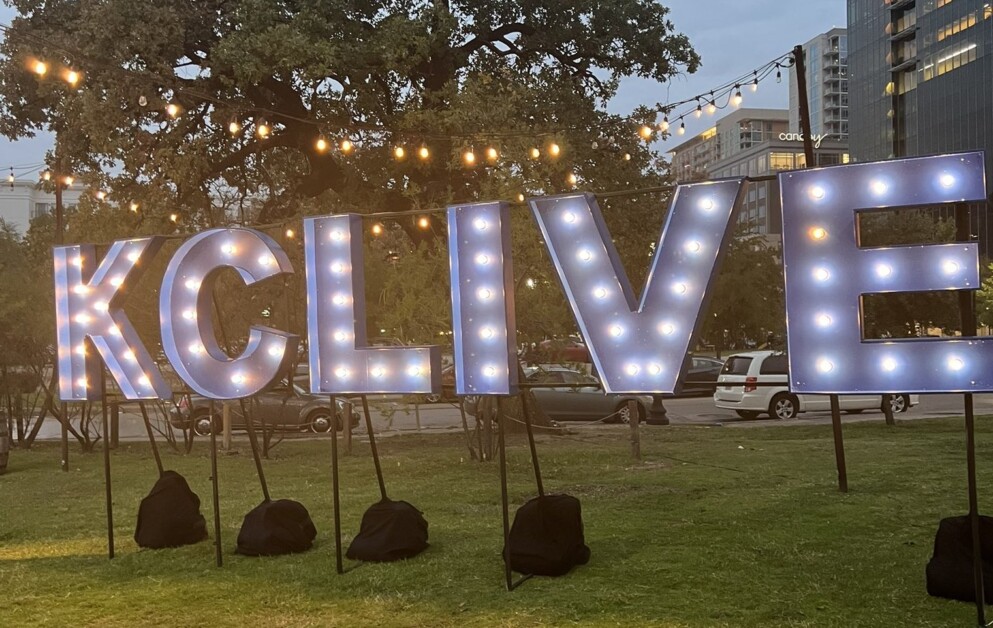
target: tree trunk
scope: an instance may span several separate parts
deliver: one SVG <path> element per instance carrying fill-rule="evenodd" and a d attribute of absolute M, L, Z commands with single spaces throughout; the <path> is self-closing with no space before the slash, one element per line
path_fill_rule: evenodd
<path fill-rule="evenodd" d="M 9 417 L 5 416 L 0 417 L 0 475 L 5 473 L 8 463 L 10 447 L 9 421 Z"/>

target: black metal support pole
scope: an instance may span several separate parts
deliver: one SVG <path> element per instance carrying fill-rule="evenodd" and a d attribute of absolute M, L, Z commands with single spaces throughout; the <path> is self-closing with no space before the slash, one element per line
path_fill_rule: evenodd
<path fill-rule="evenodd" d="M 60 166 L 56 156 L 55 191 L 55 226 L 54 243 L 62 246 L 64 233 L 63 218 L 63 199 L 61 183 Z M 62 472 L 69 472 L 69 441 L 68 418 L 68 408 L 65 402 L 60 403 L 61 420 L 61 428 L 60 432 Z M 56 133 L 56 146 L 55 151 L 58 155 L 58 138 Z"/>
<path fill-rule="evenodd" d="M 332 485 L 333 497 L 333 521 L 335 542 L 336 562 L 336 572 L 340 575 L 344 573 L 343 567 L 342 546 L 340 511 L 340 503 L 337 428 L 330 430 L 331 436 Z M 330 395 L 330 406 L 336 414 L 336 408 L 335 395 Z"/>
<path fill-rule="evenodd" d="M 112 484 L 111 473 L 109 427 L 106 394 L 106 382 L 102 366 L 101 368 L 101 397 L 102 419 L 103 452 L 106 501 L 108 552 L 108 558 L 113 559 L 115 555 L 113 521 Z"/>
<path fill-rule="evenodd" d="M 660 395 L 652 395 L 652 404 L 650 408 L 645 422 L 650 425 L 669 425 L 670 422 L 667 416 L 667 411 L 663 403 L 662 396 Z"/>
<path fill-rule="evenodd" d="M 500 470 L 502 515 L 504 544 L 503 555 L 506 587 L 508 591 L 513 590 L 513 580 L 510 559 L 510 529 L 508 485 L 505 440 L 505 417 L 503 413 L 502 400 L 497 398 L 498 439 Z"/>
<path fill-rule="evenodd" d="M 521 393 L 522 401 L 522 406 L 532 461 L 538 493 L 539 497 L 544 497 L 545 493 L 540 468 L 529 410 L 528 397 L 529 391 L 526 390 Z"/>
<path fill-rule="evenodd" d="M 372 424 L 370 411 L 366 395 L 361 396 L 363 412 L 371 449 L 382 500 L 385 501 L 388 499 L 376 441 Z M 343 417 L 342 425 L 344 429 L 350 429 L 350 417 Z"/>
<path fill-rule="evenodd" d="M 975 601 L 978 626 L 985 626 L 985 603 L 980 534 L 980 527 L 976 470 L 975 423 L 974 418 L 973 395 L 967 392 L 964 396 L 965 424 L 967 441 L 966 446 L 968 486 L 969 514 L 971 532 Z M 975 316 L 974 291 L 964 290 L 958 292 L 961 321 L 961 332 L 963 337 L 976 336 L 976 320 Z M 958 203 L 955 208 L 956 241 L 967 242 L 971 240 L 971 224 L 969 208 L 965 203 Z"/>
<path fill-rule="evenodd" d="M 894 416 L 892 406 L 892 395 L 888 394 L 884 394 L 882 397 L 882 408 L 884 415 L 886 425 L 895 427 L 896 423 Z"/>
<path fill-rule="evenodd" d="M 803 45 L 796 45 L 793 51 L 797 84 L 799 116 L 803 141 L 805 159 L 807 168 L 815 167 L 815 160 L 811 127 L 806 75 Z"/>
<path fill-rule="evenodd" d="M 244 399 L 239 399 L 240 405 L 247 430 L 258 477 L 265 502 L 271 501 L 271 499 L 265 476 L 261 458 L 256 434 L 253 426 L 254 418 L 249 416 L 246 410 Z M 213 415 L 212 418 L 212 434 L 214 433 L 213 424 Z"/>
<path fill-rule="evenodd" d="M 832 423 L 839 489 L 842 492 L 848 492 L 847 471 L 842 430 L 841 422 L 839 398 L 835 393 L 829 396 L 831 409 Z"/>
<path fill-rule="evenodd" d="M 151 427 L 150 422 L 145 405 L 143 401 L 139 401 L 139 406 L 143 419 L 143 421 L 146 431 L 156 464 L 160 478 L 163 475 L 164 471 L 163 465 L 158 447 Z"/>
<path fill-rule="evenodd" d="M 221 530 L 219 503 L 219 491 L 217 461 L 217 454 L 216 431 L 213 424 L 214 416 L 214 400 L 209 401 L 209 409 L 211 425 L 210 434 L 211 466 L 212 497 L 213 501 L 214 527 L 215 549 L 215 558 L 216 566 L 220 568 L 223 564 Z"/>
<path fill-rule="evenodd" d="M 465 397 L 459 397 L 459 407 L 462 424 L 467 443 L 467 447 L 469 451 L 472 460 L 477 460 L 477 456 L 473 446 L 471 436 L 469 431 L 467 417 L 465 409 Z"/>
<path fill-rule="evenodd" d="M 61 464 L 63 472 L 69 472 L 69 454 L 68 407 L 68 403 L 60 402 L 61 424 Z"/>

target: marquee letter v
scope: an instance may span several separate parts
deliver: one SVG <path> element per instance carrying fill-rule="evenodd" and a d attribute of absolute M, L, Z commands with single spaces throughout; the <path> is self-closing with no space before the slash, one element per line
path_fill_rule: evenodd
<path fill-rule="evenodd" d="M 606 392 L 612 393 L 674 393 L 685 356 L 697 332 L 699 318 L 731 233 L 730 226 L 742 193 L 744 180 L 740 178 L 678 186 L 638 304 L 593 194 L 575 194 L 535 198 L 529 202 Z"/>

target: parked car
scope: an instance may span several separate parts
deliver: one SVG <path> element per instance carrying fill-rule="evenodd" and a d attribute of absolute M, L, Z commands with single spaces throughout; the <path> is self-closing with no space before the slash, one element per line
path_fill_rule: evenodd
<path fill-rule="evenodd" d="M 829 395 L 793 394 L 788 389 L 788 362 L 786 353 L 771 351 L 756 351 L 734 355 L 728 358 L 718 378 L 714 401 L 717 408 L 734 410 L 741 418 L 752 419 L 766 412 L 773 418 L 788 419 L 794 418 L 801 412 L 830 410 Z M 865 410 L 883 410 L 883 396 L 878 394 L 839 395 L 839 407 L 847 413 L 859 413 Z M 905 412 L 911 407 L 919 403 L 919 396 L 901 393 L 890 395 L 890 404 L 894 413 Z M 778 384 L 782 385 L 762 385 L 758 384 Z"/>
<path fill-rule="evenodd" d="M 639 419 L 644 420 L 652 401 L 651 396 L 623 394 L 605 394 L 600 382 L 593 376 L 565 367 L 553 365 L 525 368 L 525 381 L 529 383 L 564 384 L 572 384 L 576 386 L 572 388 L 533 388 L 532 391 L 542 411 L 552 419 L 559 421 L 595 421 L 605 419 L 609 422 L 620 422 L 627 423 L 630 419 L 629 400 L 636 401 Z"/>
<path fill-rule="evenodd" d="M 687 356 L 684 368 L 683 386 L 677 391 L 677 395 L 692 395 L 696 394 L 703 395 L 713 394 L 716 390 L 717 380 L 724 366 L 724 362 L 714 358 L 698 356 Z"/>
<path fill-rule="evenodd" d="M 264 420 L 265 425 L 278 430 L 306 431 L 321 433 L 330 431 L 332 425 L 329 396 L 312 394 L 296 382 L 291 386 L 286 380 L 244 402 L 250 414 L 254 416 L 254 425 L 260 428 Z M 184 396 L 170 411 L 170 424 L 177 429 L 192 428 L 197 435 L 210 435 L 212 429 L 220 432 L 222 425 L 222 402 L 215 400 L 213 419 L 211 421 L 210 400 L 199 395 L 192 395 L 188 398 Z M 233 402 L 230 410 L 232 429 L 241 430 L 246 429 L 241 403 Z M 336 398 L 336 430 L 342 431 L 344 399 Z M 360 416 L 357 410 L 353 407 L 350 425 L 351 430 L 358 425 Z"/>

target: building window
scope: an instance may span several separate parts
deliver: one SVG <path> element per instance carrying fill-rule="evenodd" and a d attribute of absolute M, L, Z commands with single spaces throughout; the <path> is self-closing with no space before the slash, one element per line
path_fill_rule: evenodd
<path fill-rule="evenodd" d="M 979 20 L 978 10 L 954 21 L 938 30 L 936 39 L 939 42 L 950 36 L 957 34 L 977 24 Z M 988 19 L 991 9 L 990 5 L 987 5 L 984 10 L 984 19 Z"/>
<path fill-rule="evenodd" d="M 54 203 L 35 203 L 30 214 L 30 219 L 33 220 L 45 215 L 51 214 L 54 209 Z"/>
<path fill-rule="evenodd" d="M 789 170 L 794 168 L 794 161 L 792 153 L 780 153 L 774 152 L 769 154 L 769 170 Z"/>

